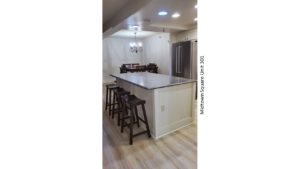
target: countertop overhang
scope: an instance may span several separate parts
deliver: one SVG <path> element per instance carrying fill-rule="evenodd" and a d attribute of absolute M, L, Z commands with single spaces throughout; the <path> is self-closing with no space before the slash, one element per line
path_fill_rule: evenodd
<path fill-rule="evenodd" d="M 115 77 L 115 78 L 123 80 L 133 84 L 149 90 L 160 88 L 168 87 L 176 85 L 180 85 L 183 84 L 196 82 L 197 80 L 171 76 L 162 74 L 152 73 L 144 72 L 140 72 L 142 73 L 131 73 L 115 74 L 111 74 L 111 76 Z"/>

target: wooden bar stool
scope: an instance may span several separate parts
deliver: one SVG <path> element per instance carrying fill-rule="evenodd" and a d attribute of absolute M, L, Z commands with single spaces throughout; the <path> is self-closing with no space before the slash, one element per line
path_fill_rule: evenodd
<path fill-rule="evenodd" d="M 133 141 L 133 137 L 135 137 L 143 134 L 147 134 L 149 138 L 151 137 L 149 127 L 147 118 L 146 114 L 145 105 L 146 101 L 144 100 L 142 100 L 133 95 L 125 95 L 121 97 L 123 106 L 123 108 L 121 120 L 121 134 L 123 131 L 124 127 L 129 127 L 130 132 L 129 133 L 129 144 L 132 145 Z M 146 130 L 133 134 L 133 127 L 136 122 L 138 127 L 140 126 L 139 123 L 140 121 L 144 123 L 146 127 Z M 137 109 L 137 106 L 139 106 L 139 104 L 142 108 L 142 113 L 144 118 L 139 117 Z M 128 123 L 124 120 L 126 119 L 130 118 L 130 122 Z M 128 111 L 129 109 L 129 116 L 127 115 Z M 136 117 L 136 120 L 134 120 L 134 117 Z"/>
<path fill-rule="evenodd" d="M 127 106 L 129 105 L 126 105 L 128 101 L 137 98 L 133 95 L 125 95 L 121 96 L 121 102 L 123 111 L 121 113 L 121 133 L 123 133 L 124 127 L 127 127 L 125 126 L 129 127 L 129 125 L 125 120 L 125 119 L 129 119 L 130 117 L 128 111 L 129 110 L 130 112 L 130 107 Z M 136 123 L 138 122 L 134 120 L 135 124 Z M 133 117 L 136 117 L 136 113 L 135 116 Z M 139 128 L 139 123 L 138 126 Z"/>
<path fill-rule="evenodd" d="M 119 126 L 121 121 L 120 117 L 120 113 L 124 110 L 122 108 L 123 104 L 121 104 L 121 96 L 128 95 L 131 93 L 127 91 L 126 91 L 122 88 L 116 88 L 118 89 L 114 90 L 113 100 L 112 119 L 114 119 L 114 114 L 116 113 L 118 114 L 117 121 L 118 126 Z M 116 104 L 117 106 L 117 107 L 115 106 Z"/>
<path fill-rule="evenodd" d="M 115 84 L 107 84 L 106 87 L 106 98 L 105 109 L 106 111 L 108 107 L 110 111 L 110 108 L 112 104 L 112 102 L 111 102 L 113 90 L 117 88 L 118 86 Z"/>

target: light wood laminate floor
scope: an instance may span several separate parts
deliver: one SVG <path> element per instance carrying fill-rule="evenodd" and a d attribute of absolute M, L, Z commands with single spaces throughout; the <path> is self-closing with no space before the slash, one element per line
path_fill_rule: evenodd
<path fill-rule="evenodd" d="M 108 113 L 103 110 L 103 168 L 106 169 L 197 169 L 197 131 L 196 120 L 190 125 L 170 134 L 156 140 L 152 138 L 149 139 L 146 134 L 133 138 L 133 145 L 129 145 L 128 140 L 128 132 L 127 128 L 122 134 L 116 123 L 116 117 L 114 120 L 108 117 Z"/>

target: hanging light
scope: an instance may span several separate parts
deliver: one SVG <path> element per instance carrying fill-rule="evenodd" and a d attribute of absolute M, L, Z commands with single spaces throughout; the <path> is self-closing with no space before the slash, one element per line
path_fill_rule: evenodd
<path fill-rule="evenodd" d="M 143 50 L 143 46 L 141 42 L 137 42 L 136 37 L 136 32 L 134 32 L 135 37 L 135 41 L 130 43 L 129 46 L 130 46 L 130 50 L 132 53 L 136 53 L 144 51 Z"/>

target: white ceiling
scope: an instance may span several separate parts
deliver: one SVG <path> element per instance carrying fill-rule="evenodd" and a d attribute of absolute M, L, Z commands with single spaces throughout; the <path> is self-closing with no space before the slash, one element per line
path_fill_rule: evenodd
<path fill-rule="evenodd" d="M 128 30 L 121 30 L 117 32 L 110 36 L 111 37 L 127 38 L 134 38 L 134 32 L 136 31 Z M 158 32 L 144 31 L 137 31 L 136 37 L 139 38 L 143 38 L 151 36 L 158 34 Z"/>
<path fill-rule="evenodd" d="M 191 27 L 195 26 L 197 22 L 193 21 L 197 16 L 197 10 L 194 6 L 197 4 L 197 0 L 153 0 L 133 15 L 129 17 L 124 21 L 127 26 L 132 25 L 141 25 L 144 29 L 155 30 L 155 28 L 163 28 L 168 29 L 172 31 L 179 31 L 191 29 Z M 158 12 L 162 10 L 167 11 L 169 15 L 165 16 L 158 16 Z M 176 12 L 180 13 L 181 16 L 177 18 L 172 18 L 171 15 Z"/>
<path fill-rule="evenodd" d="M 197 17 L 197 10 L 194 6 L 197 4 L 197 0 L 143 0 L 145 3 L 139 7 L 136 11 L 131 14 L 127 13 L 129 17 L 125 17 L 117 22 L 111 23 L 108 29 L 104 30 L 104 37 L 111 35 L 120 30 L 128 30 L 130 26 L 136 25 L 140 26 L 142 31 L 161 32 L 178 32 L 191 29 L 196 27 L 197 22 L 193 19 Z M 142 0 L 124 0 L 129 2 L 125 6 L 121 7 L 120 12 L 117 10 L 114 15 L 107 12 L 102 14 L 106 15 L 110 14 L 113 16 L 124 16 L 121 9 L 130 9 L 130 7 Z M 168 16 L 160 16 L 157 14 L 160 10 L 164 10 L 168 12 Z M 172 18 L 171 15 L 176 12 L 180 13 L 181 16 L 177 18 Z M 103 3 L 103 9 L 107 8 Z M 116 2 L 121 0 L 110 0 Z M 121 3 L 116 6 L 121 6 Z M 103 16 L 104 19 L 108 16 Z M 118 17 L 112 17 L 116 19 Z M 106 1 L 111 1 L 109 0 L 103 0 Z M 122 2 L 123 6 L 125 4 Z M 106 21 L 109 22 L 109 19 Z"/>

